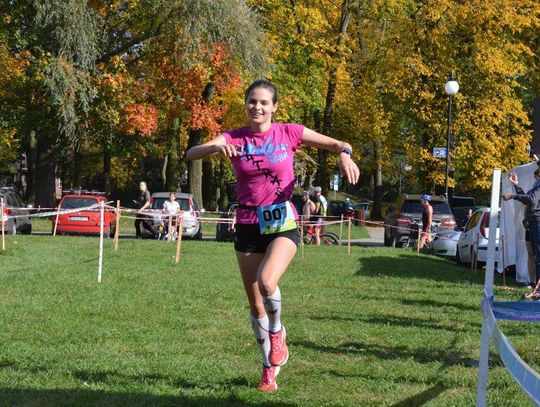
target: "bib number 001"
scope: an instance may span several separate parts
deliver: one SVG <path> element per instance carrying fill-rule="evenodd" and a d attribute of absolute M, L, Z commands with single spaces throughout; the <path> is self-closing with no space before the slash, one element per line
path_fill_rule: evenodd
<path fill-rule="evenodd" d="M 286 201 L 281 203 L 259 207 L 257 208 L 260 232 L 262 234 L 272 234 L 295 229 L 297 226 L 292 207 L 289 201 Z"/>

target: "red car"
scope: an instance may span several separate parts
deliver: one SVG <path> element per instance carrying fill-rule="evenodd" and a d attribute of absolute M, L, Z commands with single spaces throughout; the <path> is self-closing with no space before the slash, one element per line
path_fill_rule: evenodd
<path fill-rule="evenodd" d="M 60 211 L 70 211 L 66 213 L 62 213 L 58 216 L 57 233 L 99 235 L 100 231 L 100 211 L 99 204 L 103 201 L 106 203 L 105 197 L 101 195 L 81 194 L 66 194 L 61 200 L 59 206 Z M 105 207 L 104 216 L 104 236 L 109 237 L 114 236 L 116 224 L 116 216 L 114 209 Z M 54 231 L 55 217 L 52 217 L 52 230 Z"/>

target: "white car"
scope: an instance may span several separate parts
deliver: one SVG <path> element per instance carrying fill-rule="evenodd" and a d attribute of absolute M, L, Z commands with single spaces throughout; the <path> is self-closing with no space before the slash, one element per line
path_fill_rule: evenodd
<path fill-rule="evenodd" d="M 454 230 L 436 228 L 433 234 L 433 239 L 431 245 L 431 250 L 433 254 L 453 259 L 456 257 L 457 249 L 457 244 L 462 232 Z"/>
<path fill-rule="evenodd" d="M 474 255 L 479 263 L 485 263 L 487 260 L 487 254 L 489 230 L 489 224 L 490 208 L 482 208 L 475 211 L 466 223 L 457 243 L 456 264 L 470 263 Z M 499 213 L 497 216 L 497 228 L 496 237 L 499 238 Z M 495 248 L 498 250 L 498 243 Z"/>

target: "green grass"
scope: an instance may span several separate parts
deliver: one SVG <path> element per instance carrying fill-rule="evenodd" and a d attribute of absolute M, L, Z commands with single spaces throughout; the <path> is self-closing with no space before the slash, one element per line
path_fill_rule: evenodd
<path fill-rule="evenodd" d="M 98 238 L 35 236 L 7 236 L 7 251 L 0 254 L 0 328 L 0 405 L 49 406 L 95 405 L 174 406 L 182 405 L 313 406 L 336 405 L 353 406 L 469 406 L 475 404 L 481 318 L 479 308 L 483 278 L 481 273 L 475 274 L 441 259 L 397 249 L 353 247 L 352 256 L 347 256 L 345 247 L 305 247 L 303 259 L 300 250 L 281 282 L 284 309 L 283 320 L 287 327 L 291 358 L 279 377 L 280 390 L 274 395 L 262 394 L 256 388 L 260 373 L 260 358 L 248 321 L 248 311 L 231 243 L 185 241 L 179 266 L 174 264 L 175 243 L 122 238 L 118 253 L 112 252 L 112 241 L 106 241 L 102 285 L 97 284 Z M 530 404 L 494 353 L 491 358 L 488 404 L 495 406 L 521 406 Z M 522 357 L 536 369 L 540 368 L 539 328 L 536 324 L 501 323 Z M 517 291 L 496 290 L 497 298 L 516 299 L 521 294 Z"/>

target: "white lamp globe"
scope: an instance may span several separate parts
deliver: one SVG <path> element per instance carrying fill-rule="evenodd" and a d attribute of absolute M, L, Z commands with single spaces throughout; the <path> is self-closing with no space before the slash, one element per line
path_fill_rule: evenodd
<path fill-rule="evenodd" d="M 448 95 L 455 95 L 459 90 L 459 83 L 453 80 L 449 80 L 451 81 L 446 82 L 445 86 L 445 90 Z"/>

